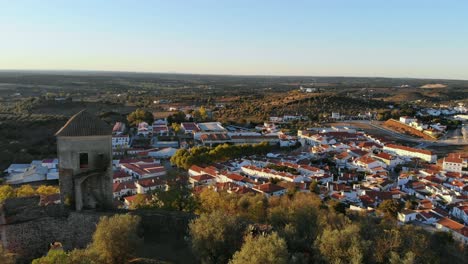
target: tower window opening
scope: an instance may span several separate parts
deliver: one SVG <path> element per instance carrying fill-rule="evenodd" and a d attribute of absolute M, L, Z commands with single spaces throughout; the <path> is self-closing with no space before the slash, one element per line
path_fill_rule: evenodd
<path fill-rule="evenodd" d="M 79 156 L 80 168 L 82 168 L 83 169 L 88 168 L 89 164 L 88 155 L 88 153 L 80 153 Z"/>

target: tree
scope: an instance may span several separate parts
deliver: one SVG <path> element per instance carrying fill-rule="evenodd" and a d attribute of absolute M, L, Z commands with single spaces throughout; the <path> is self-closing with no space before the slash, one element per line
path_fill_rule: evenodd
<path fill-rule="evenodd" d="M 30 186 L 32 185 L 23 185 L 17 189 L 16 192 L 16 196 L 19 197 L 28 197 L 36 195 L 36 191 Z"/>
<path fill-rule="evenodd" d="M 201 120 L 206 120 L 207 118 L 207 114 L 206 110 L 204 106 L 202 106 L 199 108 L 199 112 Z"/>
<path fill-rule="evenodd" d="M 147 122 L 148 124 L 152 124 L 154 120 L 153 114 L 150 112 L 146 111 L 142 109 L 136 109 L 134 112 L 130 113 L 127 117 L 127 121 L 132 125 L 136 125 L 142 122 Z"/>
<path fill-rule="evenodd" d="M 177 135 L 179 133 L 181 129 L 181 125 L 177 123 L 172 123 L 172 128 Z"/>
<path fill-rule="evenodd" d="M 192 194 L 191 190 L 188 186 L 188 181 L 186 177 L 179 175 L 169 173 L 166 178 L 167 182 L 168 188 L 167 190 L 155 190 L 152 199 L 149 203 L 150 207 L 154 207 L 169 210 L 187 211 L 190 212 L 194 211 L 197 205 L 195 199 Z"/>
<path fill-rule="evenodd" d="M 199 218 L 192 221 L 189 225 L 189 231 L 191 239 L 191 245 L 193 251 L 202 263 L 226 263 L 231 257 L 233 253 L 239 249 L 242 243 L 243 226 L 235 216 L 227 215 L 220 211 L 216 211 L 209 214 L 201 214 Z"/>
<path fill-rule="evenodd" d="M 65 263 L 70 263 L 68 254 L 62 249 L 51 249 L 46 256 L 36 259 L 32 260 L 32 264 L 46 264 Z"/>
<path fill-rule="evenodd" d="M 414 264 L 415 262 L 415 254 L 410 251 L 409 252 L 408 251 L 402 259 L 396 252 L 391 252 L 390 257 L 390 261 L 389 259 L 390 264 Z"/>
<path fill-rule="evenodd" d="M 170 125 L 174 123 L 181 123 L 186 121 L 186 114 L 184 112 L 180 111 L 177 112 L 167 117 L 167 121 L 169 125 Z"/>
<path fill-rule="evenodd" d="M 302 253 L 310 251 L 310 246 L 316 239 L 318 232 L 318 209 L 321 203 L 320 199 L 317 195 L 308 193 L 296 193 L 290 200 L 285 196 L 279 198 L 278 200 L 270 199 L 269 223 L 271 224 L 274 230 L 277 230 L 278 234 L 286 240 L 289 249 L 292 254 L 298 252 Z"/>
<path fill-rule="evenodd" d="M 246 264 L 244 263 L 253 264 L 284 264 L 288 263 L 288 256 L 289 258 L 286 242 L 283 238 L 279 237 L 277 233 L 273 232 L 272 234 L 264 236 L 253 237 L 252 235 L 248 235 L 245 240 L 245 241 L 240 250 L 235 253 L 232 259 L 229 263 L 232 264 Z"/>
<path fill-rule="evenodd" d="M 396 219 L 398 213 L 402 208 L 402 207 L 401 203 L 396 200 L 392 200 L 394 199 L 390 200 L 386 200 L 379 204 L 378 209 L 380 211 L 384 213 L 386 217 L 394 218 Z"/>
<path fill-rule="evenodd" d="M 3 245 L 0 245 L 0 263 L 5 264 L 11 264 L 15 263 L 14 256 L 3 248 Z"/>
<path fill-rule="evenodd" d="M 243 194 L 239 199 L 237 203 L 237 207 L 236 212 L 238 212 L 239 216 L 243 218 L 251 221 L 257 223 L 263 223 L 266 219 L 268 202 L 265 196 L 261 194 L 256 194 L 252 195 L 250 194 Z"/>
<path fill-rule="evenodd" d="M 2 202 L 7 199 L 15 197 L 15 192 L 13 188 L 9 185 L 2 185 L 4 186 L 0 186 L 0 202 Z"/>
<path fill-rule="evenodd" d="M 203 121 L 207 119 L 207 113 L 205 108 L 203 107 L 205 106 L 201 106 L 198 110 L 194 111 L 194 115 L 193 113 L 194 118 L 198 121 Z"/>
<path fill-rule="evenodd" d="M 97 253 L 88 249 L 75 249 L 68 253 L 69 257 L 68 260 L 70 264 L 96 264 L 101 262 Z"/>
<path fill-rule="evenodd" d="M 42 185 L 38 187 L 36 191 L 39 195 L 41 195 L 45 196 L 59 193 L 60 191 L 58 187 L 59 186 L 52 186 Z"/>
<path fill-rule="evenodd" d="M 360 236 L 360 231 L 358 226 L 354 224 L 350 224 L 341 229 L 336 229 L 326 228 L 320 237 L 315 242 L 317 248 L 328 263 L 349 263 L 358 264 L 363 262 L 365 253 L 364 251 L 370 244 Z"/>
<path fill-rule="evenodd" d="M 309 186 L 309 190 L 314 193 L 317 194 L 321 193 L 320 192 L 319 185 L 318 187 L 318 182 L 316 181 L 312 181 Z"/>
<path fill-rule="evenodd" d="M 134 200 L 131 202 L 130 209 L 135 209 L 144 208 L 148 206 L 148 196 L 144 194 L 136 194 Z"/>
<path fill-rule="evenodd" d="M 100 220 L 96 228 L 91 245 L 89 246 L 89 250 L 95 253 L 103 263 L 115 264 L 124 263 L 131 258 L 142 241 L 137 235 L 137 231 L 140 221 L 140 216 L 128 215 L 115 215 L 111 217 L 104 216 L 100 218 Z"/>

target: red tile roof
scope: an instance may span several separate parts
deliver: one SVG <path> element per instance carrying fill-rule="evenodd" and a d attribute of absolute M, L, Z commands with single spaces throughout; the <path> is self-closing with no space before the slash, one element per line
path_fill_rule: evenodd
<path fill-rule="evenodd" d="M 165 168 L 155 163 L 124 163 L 119 165 L 138 174 L 142 176 L 147 174 L 160 173 L 165 172 Z"/>
<path fill-rule="evenodd" d="M 185 130 L 195 131 L 199 131 L 200 130 L 198 126 L 194 123 L 181 123 L 181 127 Z"/>
<path fill-rule="evenodd" d="M 209 141 L 226 140 L 230 140 L 230 137 L 226 134 L 219 133 L 217 134 L 204 134 L 200 136 L 200 139 L 203 141 Z"/>
<path fill-rule="evenodd" d="M 152 178 L 147 178 L 139 179 L 137 182 L 140 186 L 145 187 L 151 187 L 161 185 L 165 185 L 166 183 L 166 181 L 157 177 L 150 177 Z"/>
<path fill-rule="evenodd" d="M 257 186 L 253 188 L 260 191 L 262 191 L 261 192 L 270 194 L 276 192 L 281 191 L 286 189 L 282 187 L 271 183 L 266 183 Z"/>
<path fill-rule="evenodd" d="M 243 176 L 235 173 L 231 173 L 227 175 L 227 179 L 228 178 L 235 181 L 243 181 L 246 177 Z"/>
<path fill-rule="evenodd" d="M 209 180 L 215 179 L 216 178 L 212 176 L 207 174 L 200 174 L 202 175 L 191 176 L 190 178 L 196 181 L 197 182 Z"/>
<path fill-rule="evenodd" d="M 461 158 L 453 157 L 446 157 L 445 159 L 444 157 L 444 162 L 455 163 L 461 163 L 459 164 L 463 163 L 463 160 Z"/>
<path fill-rule="evenodd" d="M 113 177 L 113 179 L 116 179 L 128 177 L 130 176 L 123 171 L 116 171 L 118 172 L 114 172 Z"/>
<path fill-rule="evenodd" d="M 372 162 L 376 162 L 376 160 L 370 157 L 366 156 L 360 158 L 356 161 L 369 165 L 368 164 L 374 163 Z"/>
<path fill-rule="evenodd" d="M 457 222 L 446 217 L 445 217 L 441 219 L 437 222 L 437 223 L 447 228 L 451 229 L 455 231 L 461 231 L 464 227 L 464 225 Z"/>
<path fill-rule="evenodd" d="M 383 152 L 380 153 L 375 156 L 385 160 L 392 160 L 393 156 L 387 153 Z"/>
<path fill-rule="evenodd" d="M 128 189 L 136 189 L 135 182 L 136 181 L 125 181 L 127 182 L 114 183 L 113 186 L 113 192 L 120 192 L 121 190 Z"/>
<path fill-rule="evenodd" d="M 204 169 L 196 165 L 193 165 L 188 169 L 194 171 L 198 173 L 202 173 L 203 170 Z"/>

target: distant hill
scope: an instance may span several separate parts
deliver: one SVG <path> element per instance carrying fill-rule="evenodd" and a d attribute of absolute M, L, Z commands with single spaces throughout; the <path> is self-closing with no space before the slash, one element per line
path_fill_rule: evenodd
<path fill-rule="evenodd" d="M 434 84 L 426 84 L 421 86 L 420 88 L 424 88 L 428 89 L 427 88 L 431 89 L 438 88 L 447 88 L 447 85 L 445 84 L 436 83 Z"/>
<path fill-rule="evenodd" d="M 410 92 L 400 92 L 390 97 L 388 97 L 385 99 L 386 101 L 401 102 L 405 102 L 415 101 L 419 100 L 430 99 L 430 97 L 424 95 L 420 92 L 408 91 Z"/>

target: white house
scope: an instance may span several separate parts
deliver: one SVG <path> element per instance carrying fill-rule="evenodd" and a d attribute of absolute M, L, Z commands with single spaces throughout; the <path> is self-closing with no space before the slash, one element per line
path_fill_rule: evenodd
<path fill-rule="evenodd" d="M 333 119 L 340 119 L 340 113 L 338 112 L 332 112 L 331 117 Z"/>
<path fill-rule="evenodd" d="M 130 137 L 127 135 L 119 134 L 121 135 L 113 135 L 112 138 L 112 147 L 113 149 L 117 149 L 119 148 L 124 149 L 129 148 Z"/>
<path fill-rule="evenodd" d="M 116 198 L 120 198 L 124 196 L 132 195 L 136 194 L 136 190 L 135 181 L 127 181 L 125 182 L 117 182 L 113 184 L 113 197 Z"/>
<path fill-rule="evenodd" d="M 192 186 L 192 187 L 199 186 L 209 185 L 215 182 L 216 182 L 216 177 L 212 176 L 208 174 L 202 174 L 200 175 L 190 176 L 189 179 L 189 181 Z"/>
<path fill-rule="evenodd" d="M 177 150 L 176 148 L 168 147 L 162 149 L 148 152 L 148 156 L 155 158 L 161 159 L 165 159 L 169 158 L 173 156 Z"/>
<path fill-rule="evenodd" d="M 152 131 L 152 127 L 149 126 L 148 123 L 144 122 L 142 122 L 138 124 L 137 130 L 139 135 L 148 136 Z"/>
<path fill-rule="evenodd" d="M 464 160 L 460 158 L 456 157 L 449 157 L 451 156 L 444 158 L 443 161 L 442 166 L 443 170 L 452 172 L 456 172 L 461 173 L 464 167 Z"/>
<path fill-rule="evenodd" d="M 117 183 L 131 181 L 133 179 L 132 176 L 127 174 L 123 171 L 115 171 L 113 175 L 113 183 Z"/>
<path fill-rule="evenodd" d="M 457 218 L 461 220 L 466 224 L 468 224 L 468 203 L 465 205 L 461 205 L 454 207 L 453 208 L 451 212 L 452 215 Z"/>
<path fill-rule="evenodd" d="M 50 169 L 56 169 L 58 166 L 58 159 L 56 158 L 52 159 L 46 159 L 42 160 L 42 164 L 41 164 L 42 166 L 47 168 Z"/>
<path fill-rule="evenodd" d="M 402 124 L 403 123 L 407 125 L 410 125 L 411 123 L 419 121 L 416 119 L 418 118 L 406 116 L 401 116 L 399 120 Z"/>
<path fill-rule="evenodd" d="M 168 187 L 166 181 L 157 177 L 153 177 L 151 178 L 146 178 L 138 180 L 135 183 L 136 188 L 136 192 L 140 194 L 145 194 L 149 192 L 157 189 L 162 190 L 167 190 Z"/>
<path fill-rule="evenodd" d="M 28 164 L 12 164 L 3 172 L 5 172 L 8 174 L 23 173 L 32 165 Z"/>
<path fill-rule="evenodd" d="M 270 183 L 266 183 L 264 184 L 258 185 L 254 187 L 253 186 L 253 190 L 263 194 L 267 197 L 278 196 L 284 195 L 285 194 L 287 189 L 283 187 Z"/>
<path fill-rule="evenodd" d="M 468 244 L 468 227 L 464 226 L 464 225 L 457 222 L 446 217 L 445 217 L 437 221 L 435 225 L 437 229 L 448 232 L 452 234 L 453 238 L 463 243 L 464 244 Z"/>
<path fill-rule="evenodd" d="M 113 128 L 113 135 L 119 135 L 124 133 L 126 127 L 124 123 L 120 122 L 116 122 Z"/>
<path fill-rule="evenodd" d="M 398 145 L 392 144 L 388 144 L 384 146 L 383 150 L 392 153 L 394 153 L 401 156 L 413 158 L 419 158 L 430 163 L 435 163 L 437 159 L 437 156 L 430 151 L 428 150 L 414 148 Z"/>
<path fill-rule="evenodd" d="M 162 176 L 166 174 L 166 170 L 165 170 L 164 166 L 160 166 L 160 164 L 156 163 L 141 162 L 137 162 L 135 163 L 121 163 L 119 164 L 120 168 L 128 174 L 131 175 L 136 178 L 144 178 Z"/>
<path fill-rule="evenodd" d="M 418 215 L 418 212 L 411 210 L 405 209 L 400 212 L 398 212 L 398 216 L 397 217 L 400 222 L 407 223 L 416 220 L 416 216 Z"/>

